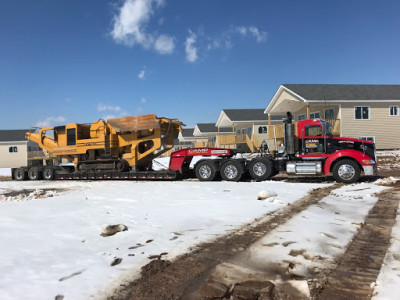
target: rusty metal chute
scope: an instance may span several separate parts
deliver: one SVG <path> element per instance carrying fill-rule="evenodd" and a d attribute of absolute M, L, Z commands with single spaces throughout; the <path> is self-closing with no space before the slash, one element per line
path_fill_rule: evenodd
<path fill-rule="evenodd" d="M 160 123 L 158 119 L 155 114 L 147 114 L 149 115 L 133 116 L 125 117 L 112 119 L 108 119 L 107 122 L 116 132 L 124 132 L 131 131 L 148 130 L 153 129 L 160 128 Z"/>

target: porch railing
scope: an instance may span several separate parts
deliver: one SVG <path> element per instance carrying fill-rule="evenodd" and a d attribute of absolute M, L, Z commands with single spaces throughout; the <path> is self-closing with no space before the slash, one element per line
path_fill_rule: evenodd
<path fill-rule="evenodd" d="M 282 124 L 276 124 L 278 125 L 273 125 L 269 126 L 268 131 L 268 138 L 271 139 L 275 139 L 273 138 L 279 139 L 283 139 L 284 137 L 284 125 Z M 339 136 L 341 131 L 341 126 L 340 119 L 326 119 L 325 121 L 329 122 L 332 126 L 331 131 L 333 136 Z M 297 127 L 298 121 L 294 121 L 293 123 L 295 128 L 294 129 L 295 135 L 297 135 Z"/>

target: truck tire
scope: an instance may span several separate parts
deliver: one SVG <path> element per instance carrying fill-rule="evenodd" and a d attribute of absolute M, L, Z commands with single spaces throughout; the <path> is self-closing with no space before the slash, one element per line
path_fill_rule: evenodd
<path fill-rule="evenodd" d="M 274 173 L 274 169 L 270 160 L 266 158 L 255 158 L 250 162 L 249 167 L 249 172 L 252 178 L 258 181 L 268 180 L 271 176 L 275 175 Z"/>
<path fill-rule="evenodd" d="M 41 170 L 37 167 L 33 167 L 28 170 L 28 178 L 31 180 L 38 180 L 42 178 L 42 174 Z"/>
<path fill-rule="evenodd" d="M 229 160 L 223 164 L 220 170 L 220 174 L 223 180 L 230 181 L 238 181 L 241 179 L 243 172 L 243 166 L 237 161 L 233 160 Z"/>
<path fill-rule="evenodd" d="M 18 181 L 23 181 L 27 179 L 27 172 L 22 168 L 18 168 L 14 170 L 14 178 Z"/>
<path fill-rule="evenodd" d="M 338 182 L 349 183 L 353 183 L 359 180 L 361 171 L 360 168 L 357 163 L 352 160 L 346 159 L 344 159 L 335 164 L 333 169 L 333 173 L 334 179 Z"/>
<path fill-rule="evenodd" d="M 53 167 L 49 166 L 48 166 L 43 169 L 43 178 L 46 180 L 52 180 L 54 179 L 55 171 Z"/>
<path fill-rule="evenodd" d="M 201 181 L 211 181 L 215 178 L 217 171 L 214 163 L 209 161 L 204 161 L 199 163 L 198 163 L 195 169 L 195 173 L 197 178 Z"/>

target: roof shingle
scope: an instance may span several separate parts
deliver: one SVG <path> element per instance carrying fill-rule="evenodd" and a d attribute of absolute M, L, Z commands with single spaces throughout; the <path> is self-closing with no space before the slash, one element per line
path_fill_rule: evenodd
<path fill-rule="evenodd" d="M 303 98 L 307 100 L 400 100 L 400 85 L 367 85 L 345 84 L 284 84 L 282 85 Z"/>

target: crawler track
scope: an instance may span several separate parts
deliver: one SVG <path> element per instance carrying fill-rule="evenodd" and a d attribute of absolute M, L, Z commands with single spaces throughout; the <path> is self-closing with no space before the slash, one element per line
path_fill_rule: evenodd
<path fill-rule="evenodd" d="M 314 190 L 307 195 L 293 204 L 283 209 L 265 216 L 260 220 L 254 224 L 248 224 L 235 232 L 208 243 L 201 244 L 191 252 L 180 257 L 172 263 L 160 259 L 154 260 L 142 268 L 142 272 L 141 277 L 123 288 L 115 292 L 109 299 L 129 299 L 133 300 L 146 299 L 186 299 L 190 293 L 198 287 L 198 284 L 203 282 L 216 265 L 242 251 L 263 236 L 280 225 L 284 223 L 295 215 L 329 195 L 331 191 L 338 188 L 341 184 L 335 184 L 328 187 Z"/>
<path fill-rule="evenodd" d="M 379 273 L 388 247 L 390 243 L 391 233 L 393 225 L 394 225 L 400 198 L 400 186 L 378 193 L 379 199 L 368 215 L 363 226 L 355 237 L 345 253 L 340 260 L 336 269 L 327 278 L 321 291 L 316 295 L 315 299 L 350 299 L 354 300 L 359 299 L 370 299 L 372 295 L 372 290 L 369 285 L 375 281 Z"/>

